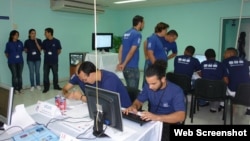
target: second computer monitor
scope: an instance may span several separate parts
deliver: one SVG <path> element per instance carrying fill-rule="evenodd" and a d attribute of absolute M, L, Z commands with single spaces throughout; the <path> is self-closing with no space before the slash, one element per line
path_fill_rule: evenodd
<path fill-rule="evenodd" d="M 98 98 L 98 103 L 101 107 L 101 112 L 102 110 L 103 116 L 104 124 L 108 125 L 121 131 L 123 131 L 123 127 L 122 116 L 121 110 L 120 97 L 119 93 L 114 92 L 91 86 L 87 85 L 85 87 L 85 94 L 87 98 L 87 102 L 89 113 L 90 118 L 94 119 L 95 114 L 97 111 L 97 100 Z"/>
<path fill-rule="evenodd" d="M 12 87 L 11 87 L 8 89 L 0 88 L 0 123 L 8 125 L 12 124 L 11 123 L 12 115 L 13 99 L 14 88 Z"/>

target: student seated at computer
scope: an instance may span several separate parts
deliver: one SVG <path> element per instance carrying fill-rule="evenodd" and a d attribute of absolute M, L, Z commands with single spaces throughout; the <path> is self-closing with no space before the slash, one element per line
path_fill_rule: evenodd
<path fill-rule="evenodd" d="M 85 97 L 81 96 L 84 95 L 85 83 L 83 81 L 82 82 L 78 76 L 78 70 L 80 66 L 83 63 L 81 62 L 77 64 L 75 70 L 75 74 L 73 74 L 67 84 L 66 83 L 62 89 L 62 92 L 65 97 L 69 99 L 81 100 L 82 98 L 82 101 L 86 101 L 86 97 L 84 96 Z M 78 85 L 79 86 L 81 90 L 74 89 L 74 85 Z"/>
<path fill-rule="evenodd" d="M 195 48 L 192 46 L 187 46 L 184 52 L 184 55 L 180 55 L 175 57 L 174 62 L 174 73 L 187 75 L 188 76 L 191 78 L 192 78 L 193 73 L 196 72 L 200 71 L 201 68 L 200 63 L 198 59 L 193 57 L 193 55 L 195 52 Z"/>
<path fill-rule="evenodd" d="M 237 88 L 240 83 L 250 83 L 249 70 L 249 62 L 246 60 L 239 57 L 238 56 L 238 51 L 234 48 L 230 47 L 232 48 L 227 48 L 224 55 L 224 59 L 222 62 L 223 64 L 226 68 L 228 72 L 228 85 L 227 94 L 232 97 L 235 97 L 236 92 Z M 250 107 L 248 107 L 245 114 L 248 115 L 250 115 Z M 220 106 L 223 107 L 223 105 Z"/>
<path fill-rule="evenodd" d="M 119 79 L 117 75 L 112 72 L 108 72 L 110 71 L 96 69 L 96 67 L 92 62 L 86 61 L 80 65 L 77 73 L 80 80 L 87 85 L 89 85 L 108 90 L 119 93 L 120 95 L 121 106 L 125 108 L 126 108 L 131 105 L 132 102 L 131 101 L 127 91 L 121 80 Z M 80 93 L 71 93 L 69 97 L 76 99 L 83 100 L 81 101 L 86 102 L 86 96 L 85 96 Z"/>
<path fill-rule="evenodd" d="M 166 69 L 167 65 L 166 61 L 162 60 L 156 60 L 155 63 L 149 66 L 146 71 L 146 79 L 147 83 L 145 84 L 142 91 L 132 105 L 123 111 L 126 115 L 130 112 L 137 113 L 137 110 L 140 109 L 145 101 L 149 101 L 150 104 L 149 111 L 145 111 L 141 112 L 141 118 L 144 120 L 160 121 L 164 123 L 162 133 L 162 141 L 169 140 L 169 124 L 178 124 L 185 120 L 185 99 L 183 91 L 181 88 L 173 83 L 166 80 Z"/>
<path fill-rule="evenodd" d="M 205 55 L 207 60 L 201 63 L 201 71 L 199 75 L 201 76 L 201 78 L 212 80 L 224 80 L 227 85 L 228 81 L 227 73 L 226 69 L 223 64 L 215 59 L 216 55 L 215 51 L 212 49 L 208 49 L 205 51 Z M 211 103 L 210 112 L 216 112 L 219 107 L 219 101 L 217 102 L 209 102 Z"/>

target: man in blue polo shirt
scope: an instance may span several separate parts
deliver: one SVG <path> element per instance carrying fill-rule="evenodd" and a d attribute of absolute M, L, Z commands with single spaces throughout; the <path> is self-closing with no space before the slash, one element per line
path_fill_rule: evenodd
<path fill-rule="evenodd" d="M 205 55 L 207 60 L 201 63 L 201 70 L 200 74 L 201 78 L 212 80 L 224 80 L 227 85 L 228 82 L 227 73 L 226 69 L 221 62 L 215 60 L 216 55 L 214 50 L 212 49 L 208 49 L 205 51 Z M 210 112 L 214 112 L 213 113 L 217 111 L 219 104 L 219 102 L 211 102 Z"/>
<path fill-rule="evenodd" d="M 136 113 L 138 109 L 140 109 L 145 101 L 149 101 L 150 104 L 149 111 L 147 111 L 141 112 L 141 118 L 144 120 L 160 121 L 164 123 L 163 125 L 162 136 L 162 141 L 170 140 L 169 139 L 169 124 L 177 124 L 185 120 L 185 97 L 182 89 L 178 86 L 173 83 L 166 80 L 166 64 L 167 64 L 165 60 L 156 60 L 155 63 L 149 66 L 146 72 L 146 79 L 147 83 L 144 87 L 142 91 L 138 96 L 131 106 L 123 111 L 124 113 L 128 114 L 129 112 Z"/>
<path fill-rule="evenodd" d="M 80 66 L 83 63 L 78 63 L 76 66 L 76 70 L 75 74 L 72 75 L 68 83 L 64 85 L 63 89 L 62 87 L 62 92 L 65 97 L 71 99 L 86 101 L 86 99 L 83 99 L 82 95 L 84 95 L 85 89 L 85 83 L 82 81 L 80 79 L 78 75 L 78 70 Z M 74 89 L 74 85 L 78 85 L 80 87 L 81 91 L 77 90 Z"/>
<path fill-rule="evenodd" d="M 163 40 L 163 45 L 165 50 L 168 57 L 168 60 L 174 58 L 177 54 L 177 45 L 175 41 L 178 37 L 178 33 L 174 30 L 170 30 L 170 32 L 169 30 L 165 36 L 165 40 Z M 172 53 L 169 55 L 168 55 L 171 50 Z"/>
<path fill-rule="evenodd" d="M 45 35 L 46 39 L 44 40 L 42 44 L 42 48 L 44 51 L 44 68 L 43 66 L 44 74 L 43 82 L 44 84 L 44 88 L 43 93 L 45 93 L 50 90 L 48 89 L 50 88 L 49 75 L 50 69 L 52 70 L 53 76 L 53 81 L 54 89 L 59 90 L 61 90 L 60 86 L 58 84 L 58 57 L 61 52 L 61 50 L 62 48 L 59 40 L 53 37 L 53 29 L 51 28 L 46 28 L 45 31 Z"/>
<path fill-rule="evenodd" d="M 242 58 L 238 57 L 238 53 L 236 49 L 234 48 L 227 48 L 226 53 L 225 51 L 224 58 L 225 58 L 222 63 L 223 63 L 226 68 L 228 72 L 228 80 L 229 78 L 228 87 L 228 94 L 233 97 L 235 96 L 235 93 L 239 84 L 242 83 L 250 83 L 249 68 L 249 62 Z M 248 107 L 246 113 L 248 115 L 250 115 L 250 107 Z"/>
<path fill-rule="evenodd" d="M 140 73 L 139 72 L 139 65 L 138 67 L 139 59 L 139 48 L 141 41 L 142 36 L 141 35 L 140 30 L 141 32 L 144 27 L 144 21 L 142 16 L 141 16 L 138 15 L 133 18 L 133 28 L 130 29 L 124 33 L 122 40 L 122 44 L 119 49 L 119 56 L 118 54 L 119 63 L 117 66 L 117 70 L 122 71 L 123 71 L 124 76 L 127 86 L 130 87 L 138 89 Z"/>
<path fill-rule="evenodd" d="M 155 60 L 159 59 L 163 59 L 163 60 L 167 61 L 167 55 L 165 52 L 163 44 L 163 40 L 165 40 L 164 36 L 165 36 L 166 33 L 168 28 L 169 28 L 169 25 L 163 22 L 159 22 L 155 27 L 155 33 L 154 33 L 149 37 L 147 39 L 144 43 L 144 51 L 146 62 L 145 60 L 144 69 L 144 74 L 142 87 L 144 87 L 144 85 L 146 82 L 145 77 L 145 73 L 147 69 L 147 67 L 155 62 Z"/>
<path fill-rule="evenodd" d="M 78 76 L 82 82 L 86 83 L 86 84 L 94 86 L 100 88 L 108 90 L 119 93 L 120 95 L 121 106 L 125 108 L 126 108 L 131 105 L 131 101 L 128 93 L 126 88 L 116 74 L 113 74 L 115 73 L 104 70 L 96 70 L 96 66 L 92 63 L 88 61 L 84 61 L 80 66 L 78 70 Z M 84 96 L 80 98 L 82 101 L 86 101 L 86 97 Z"/>
<path fill-rule="evenodd" d="M 187 46 L 184 52 L 184 55 L 180 55 L 175 57 L 174 62 L 174 73 L 186 75 L 190 77 L 191 79 L 192 77 L 193 73 L 196 72 L 200 71 L 201 68 L 199 60 L 193 57 L 193 55 L 195 52 L 195 48 L 192 46 Z"/>

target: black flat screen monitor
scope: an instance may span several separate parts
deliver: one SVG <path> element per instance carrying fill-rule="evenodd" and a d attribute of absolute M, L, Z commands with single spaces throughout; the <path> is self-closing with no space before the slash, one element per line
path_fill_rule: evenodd
<path fill-rule="evenodd" d="M 12 112 L 13 102 L 13 98 L 14 88 L 12 87 L 10 87 L 9 90 L 4 88 L 0 88 L 0 122 L 2 125 L 5 124 L 7 125 L 11 125 Z"/>
<path fill-rule="evenodd" d="M 87 98 L 87 102 L 89 113 L 90 118 L 94 119 L 95 114 L 97 111 L 97 97 L 98 99 L 100 107 L 101 105 L 103 116 L 104 124 L 105 124 L 118 130 L 123 131 L 123 126 L 122 117 L 120 100 L 120 96 L 118 93 L 110 91 L 95 87 L 87 85 L 85 87 L 85 94 Z M 97 91 L 98 93 L 98 98 L 97 95 Z"/>
<path fill-rule="evenodd" d="M 113 33 L 92 33 L 92 50 L 96 50 L 97 49 L 98 51 L 102 51 L 109 52 L 109 48 L 110 50 L 113 46 Z"/>
<path fill-rule="evenodd" d="M 199 54 L 195 54 L 193 57 L 198 59 L 201 64 L 202 62 L 207 60 L 205 55 Z"/>

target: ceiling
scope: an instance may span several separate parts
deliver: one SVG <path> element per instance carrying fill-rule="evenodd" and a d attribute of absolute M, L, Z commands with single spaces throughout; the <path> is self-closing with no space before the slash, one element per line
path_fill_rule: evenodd
<path fill-rule="evenodd" d="M 114 4 L 114 2 L 119 1 L 124 1 L 122 0 L 96 0 L 97 4 L 103 5 L 105 7 L 109 9 L 129 9 L 134 8 L 147 7 L 158 6 L 162 6 L 175 5 L 180 4 L 195 3 L 206 2 L 217 1 L 221 1 L 219 0 L 149 0 L 141 2 L 136 2 L 124 4 Z"/>

